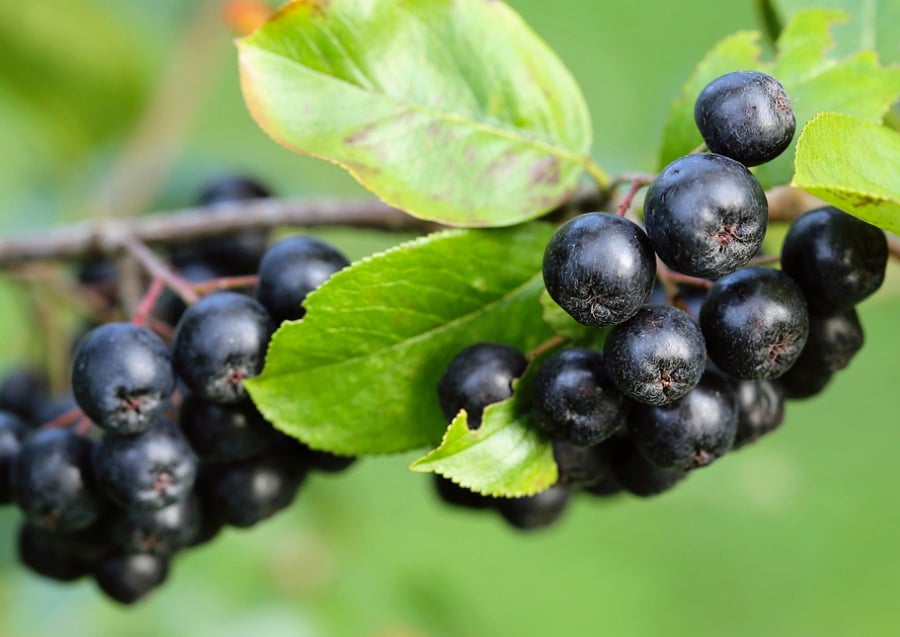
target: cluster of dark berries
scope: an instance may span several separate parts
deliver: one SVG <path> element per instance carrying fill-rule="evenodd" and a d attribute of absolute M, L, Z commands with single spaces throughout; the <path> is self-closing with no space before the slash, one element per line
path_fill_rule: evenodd
<path fill-rule="evenodd" d="M 552 489 L 533 497 L 509 500 L 485 498 L 439 479 L 440 492 L 447 501 L 468 506 L 496 508 L 517 527 L 531 528 L 552 522 L 563 512 L 568 491 L 579 488 L 600 497 L 623 491 L 646 497 L 669 489 L 692 471 L 776 428 L 782 422 L 785 398 L 804 398 L 819 392 L 862 346 L 863 332 L 853 306 L 874 292 L 883 282 L 888 254 L 885 236 L 879 229 L 831 207 L 810 211 L 791 224 L 781 255 L 782 269 L 752 264 L 762 245 L 769 219 L 765 192 L 748 168 L 773 159 L 790 145 L 796 122 L 787 96 L 777 80 L 757 72 L 734 72 L 714 80 L 699 94 L 694 118 L 710 152 L 684 156 L 670 163 L 651 183 L 644 202 L 644 228 L 620 215 L 584 213 L 560 226 L 546 248 L 543 273 L 548 294 L 577 321 L 592 328 L 609 328 L 601 351 L 573 347 L 557 352 L 541 364 L 529 389 L 534 425 L 551 438 L 560 479 Z M 511 382 L 525 373 L 526 357 L 505 345 L 482 343 L 465 349 L 450 363 L 438 390 L 448 420 L 465 408 L 470 426 L 477 429 L 485 405 L 512 396 Z M 657 257 L 666 265 L 657 273 Z"/>
<path fill-rule="evenodd" d="M 281 321 L 302 317 L 304 296 L 348 262 L 334 247 L 309 237 L 290 237 L 268 247 L 267 233 L 251 233 L 179 246 L 169 255 L 183 277 L 196 280 L 259 273 L 253 292 L 217 291 L 187 307 L 164 294 L 149 313 L 156 323 L 114 321 L 95 326 L 77 340 L 71 372 L 71 396 L 67 405 L 49 411 L 46 385 L 33 375 L 13 373 L 0 389 L 0 497 L 17 505 L 24 515 L 18 539 L 19 559 L 35 573 L 64 582 L 90 575 L 110 598 L 130 605 L 164 582 L 176 552 L 210 541 L 223 526 L 250 527 L 290 505 L 308 471 L 341 471 L 354 460 L 312 450 L 273 429 L 248 398 L 243 381 L 260 373 L 271 334 Z M 252 181 L 231 178 L 214 184 L 200 201 L 210 205 L 268 194 Z M 169 321 L 175 326 L 167 341 L 147 326 Z M 111 267 L 92 267 L 93 273 L 80 278 L 102 284 Z"/>

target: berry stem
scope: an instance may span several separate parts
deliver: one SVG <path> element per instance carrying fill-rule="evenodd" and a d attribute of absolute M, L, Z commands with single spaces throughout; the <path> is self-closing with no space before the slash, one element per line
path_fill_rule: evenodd
<path fill-rule="evenodd" d="M 752 258 L 748 264 L 749 266 L 764 265 L 768 265 L 775 264 L 780 262 L 780 255 L 763 255 Z"/>
<path fill-rule="evenodd" d="M 527 360 L 531 361 L 556 348 L 566 343 L 568 339 L 559 335 L 555 335 L 540 344 L 530 351 L 525 354 Z"/>
<path fill-rule="evenodd" d="M 133 236 L 128 236 L 122 241 L 125 247 L 154 279 L 160 279 L 187 304 L 191 305 L 197 301 L 199 297 L 194 291 L 190 282 L 181 277 L 162 261 L 140 240 Z"/>
<path fill-rule="evenodd" d="M 63 428 L 71 425 L 83 418 L 84 418 L 84 414 L 79 407 L 73 407 L 65 412 L 42 424 L 41 427 L 50 429 L 57 428 Z"/>
<path fill-rule="evenodd" d="M 704 142 L 692 150 L 689 154 L 699 154 L 708 152 L 708 148 L 705 142 Z"/>
<path fill-rule="evenodd" d="M 616 211 L 616 216 L 624 217 L 627 213 L 637 193 L 647 182 L 640 178 L 636 178 L 632 182 L 628 191 L 620 203 Z"/>
<path fill-rule="evenodd" d="M 242 276 L 237 276 L 216 278 L 192 284 L 192 289 L 197 293 L 203 295 L 214 291 L 227 290 L 238 288 L 246 288 L 255 286 L 259 279 L 259 275 L 246 275 Z"/>
<path fill-rule="evenodd" d="M 165 283 L 162 278 L 157 277 L 152 280 L 151 284 L 141 300 L 132 318 L 132 322 L 136 325 L 144 325 L 152 309 L 165 287 Z"/>
<path fill-rule="evenodd" d="M 711 288 L 713 284 L 712 280 L 687 275 L 674 271 L 667 267 L 661 260 L 657 259 L 657 277 L 665 284 L 666 282 L 683 284 L 706 288 Z M 667 285 L 667 291 L 670 289 Z"/>

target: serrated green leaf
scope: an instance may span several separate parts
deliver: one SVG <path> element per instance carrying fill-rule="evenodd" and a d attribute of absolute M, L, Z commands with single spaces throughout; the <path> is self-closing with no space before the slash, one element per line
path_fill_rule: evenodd
<path fill-rule="evenodd" d="M 796 171 L 792 184 L 868 222 L 893 232 L 900 232 L 900 133 L 882 126 L 840 114 L 822 113 L 806 126 L 797 144 Z"/>
<path fill-rule="evenodd" d="M 839 10 L 852 16 L 852 22 L 835 34 L 840 50 L 875 50 L 883 63 L 891 63 L 900 61 L 900 0 L 769 0 L 767 3 L 780 21 L 784 22 L 791 16 L 799 11 L 815 7 Z"/>
<path fill-rule="evenodd" d="M 238 42 L 244 97 L 255 119 L 266 132 L 288 148 L 335 161 L 385 201 L 421 218 L 465 226 L 504 226 L 530 219 L 568 199 L 588 163 L 592 134 L 588 111 L 576 82 L 555 54 L 502 2 L 483 0 L 302 0 L 285 5 L 262 29 Z"/>
<path fill-rule="evenodd" d="M 464 346 L 481 341 L 500 342 L 529 351 L 553 335 L 542 321 L 537 299 L 542 289 L 541 263 L 545 247 L 554 230 L 549 224 L 534 223 L 509 229 L 447 231 L 419 239 L 357 263 L 337 273 L 304 302 L 307 313 L 302 321 L 284 323 L 273 337 L 262 374 L 246 384 L 252 398 L 266 418 L 282 430 L 317 449 L 356 455 L 398 452 L 437 444 L 447 426 L 437 400 L 436 385 L 447 364 Z"/>
<path fill-rule="evenodd" d="M 797 12 L 783 30 L 777 44 L 778 54 L 774 62 L 762 62 L 758 45 L 759 33 L 741 33 L 725 40 L 711 50 L 698 66 L 672 107 L 666 126 L 660 154 L 660 167 L 689 152 L 703 142 L 693 119 L 693 108 L 697 95 L 708 82 L 722 74 L 735 70 L 757 70 L 769 73 L 781 81 L 792 100 L 798 131 L 818 113 L 824 111 L 842 112 L 874 123 L 879 123 L 900 93 L 900 67 L 881 67 L 874 52 L 862 51 L 840 60 L 829 57 L 827 53 L 833 42 L 830 30 L 836 24 L 846 19 L 846 15 L 838 11 L 810 10 Z M 791 182 L 795 143 L 778 158 L 754 170 L 764 188 L 769 188 Z"/>
<path fill-rule="evenodd" d="M 598 329 L 585 326 L 574 319 L 550 297 L 545 289 L 540 296 L 543 320 L 554 333 L 565 338 L 575 344 L 583 346 L 593 346 L 603 342 L 609 329 Z"/>
<path fill-rule="evenodd" d="M 466 411 L 461 411 L 450 425 L 439 447 L 413 463 L 410 468 L 415 471 L 436 472 L 469 489 L 485 495 L 512 497 L 531 495 L 544 490 L 556 482 L 558 474 L 550 441 L 531 426 L 531 412 L 520 410 L 515 396 L 508 400 L 488 406 L 485 410 L 481 426 L 475 431 L 468 429 Z"/>

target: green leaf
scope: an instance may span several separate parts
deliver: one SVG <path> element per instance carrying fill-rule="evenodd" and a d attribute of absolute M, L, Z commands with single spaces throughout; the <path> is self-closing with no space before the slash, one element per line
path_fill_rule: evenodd
<path fill-rule="evenodd" d="M 852 17 L 851 22 L 836 33 L 839 50 L 875 50 L 884 63 L 900 62 L 900 0 L 770 0 L 766 3 L 782 23 L 797 12 L 814 7 L 831 9 L 843 11 Z"/>
<path fill-rule="evenodd" d="M 583 170 L 593 168 L 588 157 L 592 135 L 588 111 L 576 82 L 555 54 L 502 2 L 483 0 L 302 0 L 288 4 L 257 32 L 238 42 L 244 96 L 254 118 L 267 133 L 288 148 L 335 161 L 385 201 L 416 216 L 453 225 L 478 226 L 507 226 L 535 217 L 570 197 Z"/>
<path fill-rule="evenodd" d="M 900 133 L 882 126 L 840 114 L 824 113 L 814 119 L 804 130 L 798 143 L 795 175 L 792 184 L 868 222 L 893 232 L 900 232 Z"/>
<path fill-rule="evenodd" d="M 558 474 L 550 441 L 539 433 L 531 424 L 531 412 L 520 410 L 518 397 L 514 396 L 508 400 L 488 406 L 485 410 L 481 426 L 475 431 L 468 429 L 466 411 L 461 411 L 449 427 L 440 446 L 411 465 L 411 470 L 438 473 L 465 487 L 482 494 L 509 497 L 532 495 L 549 487 L 556 482 Z"/>
<path fill-rule="evenodd" d="M 247 383 L 251 396 L 266 418 L 282 430 L 317 449 L 356 455 L 398 452 L 437 444 L 447 426 L 437 400 L 436 385 L 447 364 L 464 346 L 483 341 L 506 343 L 527 352 L 553 335 L 542 321 L 537 300 L 542 289 L 541 264 L 544 248 L 554 229 L 548 224 L 534 223 L 507 229 L 447 231 L 419 239 L 357 263 L 339 272 L 305 300 L 307 314 L 302 321 L 284 323 L 273 337 L 262 374 Z"/>
<path fill-rule="evenodd" d="M 666 126 L 660 154 L 660 167 L 689 152 L 703 142 L 693 119 L 693 108 L 697 95 L 708 82 L 722 74 L 735 70 L 757 70 L 769 73 L 781 81 L 792 100 L 799 130 L 819 112 L 832 111 L 844 113 L 878 124 L 900 93 L 900 68 L 879 66 L 876 54 L 870 51 L 862 51 L 838 61 L 826 55 L 833 42 L 829 29 L 847 17 L 842 12 L 823 10 L 809 10 L 796 13 L 783 30 L 777 44 L 778 54 L 774 62 L 763 62 L 760 57 L 759 33 L 740 33 L 725 40 L 712 49 L 698 66 L 673 105 Z M 790 182 L 793 172 L 794 143 L 780 157 L 754 170 L 763 186 L 769 188 Z"/>

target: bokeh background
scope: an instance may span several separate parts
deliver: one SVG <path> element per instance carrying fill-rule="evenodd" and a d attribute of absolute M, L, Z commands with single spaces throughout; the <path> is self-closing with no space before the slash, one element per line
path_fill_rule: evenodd
<path fill-rule="evenodd" d="M 66 586 L 40 580 L 17 565 L 13 546 L 18 515 L 0 510 L 0 634 L 18 637 L 188 635 L 198 637 L 581 635 L 896 635 L 900 621 L 900 480 L 897 375 L 900 364 L 900 278 L 893 268 L 884 289 L 860 308 L 868 345 L 822 396 L 789 406 L 785 426 L 768 439 L 693 475 L 676 490 L 653 500 L 578 498 L 560 524 L 542 533 L 524 534 L 508 529 L 498 517 L 449 510 L 435 498 L 430 478 L 406 470 L 414 455 L 364 460 L 342 475 L 310 478 L 292 509 L 253 530 L 224 532 L 214 543 L 185 554 L 175 563 L 168 583 L 139 606 L 125 610 L 104 600 L 90 581 Z M 280 194 L 362 194 L 355 182 L 334 166 L 291 154 L 270 141 L 248 117 L 238 86 L 233 36 L 223 19 L 224 0 L 45 0 L 33 2 L 2 1 L 0 11 L 0 233 L 83 219 L 189 206 L 207 178 L 234 170 L 258 177 Z M 658 141 L 670 101 L 698 59 L 714 42 L 737 30 L 759 28 L 759 8 L 748 0 L 608 3 L 590 0 L 510 1 L 564 59 L 584 89 L 596 130 L 595 156 L 609 171 L 654 169 Z M 46 343 L 66 338 L 40 329 L 22 286 L 0 278 L 0 367 L 46 355 Z M 394 236 L 329 232 L 329 237 L 355 258 L 398 240 Z"/>

